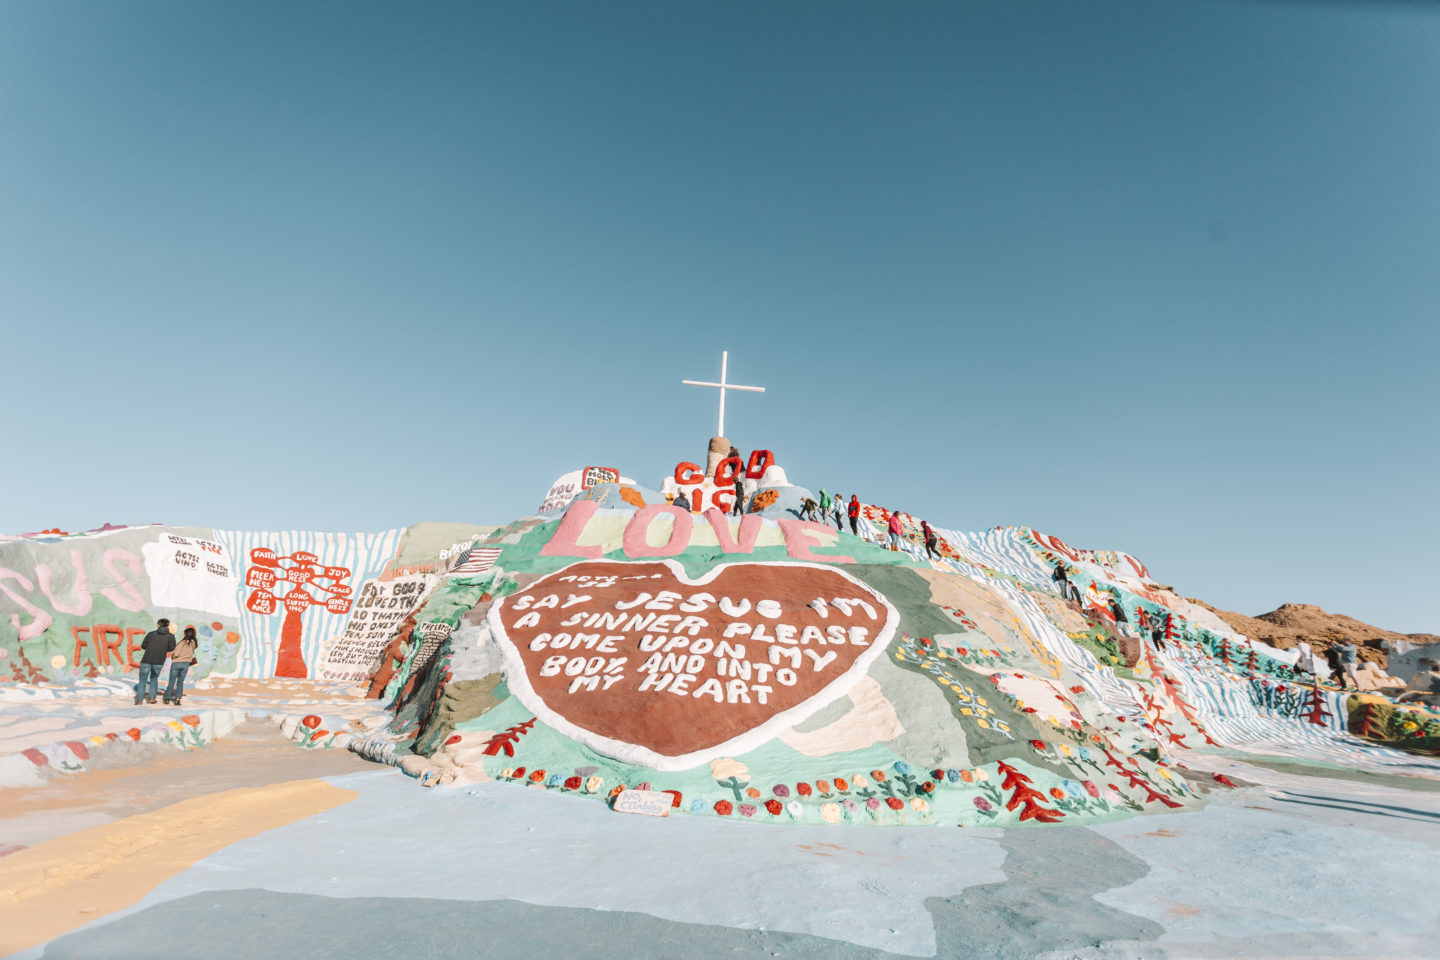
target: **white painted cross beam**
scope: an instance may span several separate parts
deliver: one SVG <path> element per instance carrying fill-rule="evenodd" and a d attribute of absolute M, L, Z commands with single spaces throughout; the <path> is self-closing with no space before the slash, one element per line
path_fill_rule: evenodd
<path fill-rule="evenodd" d="M 705 387 L 718 388 L 720 392 L 719 417 L 717 432 L 716 436 L 724 438 L 725 390 L 736 390 L 754 392 L 764 392 L 764 387 L 734 385 L 726 382 L 728 358 L 728 351 L 722 351 L 722 370 L 720 383 L 685 380 L 681 382 L 686 385 L 693 385 Z"/>

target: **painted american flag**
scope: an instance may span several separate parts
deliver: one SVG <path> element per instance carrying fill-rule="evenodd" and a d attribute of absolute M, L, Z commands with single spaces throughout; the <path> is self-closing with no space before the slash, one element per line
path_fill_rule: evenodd
<path fill-rule="evenodd" d="M 448 572 L 447 576 L 473 576 L 485 572 L 494 564 L 501 552 L 501 548 L 495 547 L 477 547 L 470 549 L 464 553 L 455 567 Z"/>

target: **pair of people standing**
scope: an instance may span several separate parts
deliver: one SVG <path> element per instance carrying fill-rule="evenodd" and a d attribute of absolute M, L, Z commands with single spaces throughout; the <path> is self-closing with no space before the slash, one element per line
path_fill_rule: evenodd
<path fill-rule="evenodd" d="M 189 668 L 197 662 L 196 654 L 198 643 L 195 627 L 186 627 L 180 641 L 175 640 L 172 622 L 162 617 L 157 623 L 157 628 L 146 635 L 141 645 L 143 651 L 135 693 L 135 704 L 155 703 L 158 692 L 158 679 L 168 654 L 171 662 L 170 673 L 164 696 L 165 703 L 178 705 L 184 693 L 184 679 Z"/>

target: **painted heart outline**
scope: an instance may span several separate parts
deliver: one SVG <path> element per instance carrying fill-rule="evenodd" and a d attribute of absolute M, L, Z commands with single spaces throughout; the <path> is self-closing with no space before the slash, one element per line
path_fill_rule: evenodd
<path fill-rule="evenodd" d="M 543 722 L 605 756 L 663 771 L 687 770 L 715 758 L 748 752 L 844 696 L 886 650 L 899 624 L 899 613 L 881 593 L 835 566 L 802 562 L 722 563 L 692 581 L 678 562 L 664 559 L 634 562 L 590 560 L 573 563 L 494 603 L 486 622 L 503 655 L 509 689 Z M 686 691 L 643 688 L 663 681 L 661 670 L 639 670 L 657 655 L 671 665 L 705 655 L 690 653 L 688 643 L 676 651 L 644 646 L 660 634 L 629 618 L 653 616 L 673 621 L 671 639 L 686 635 L 685 606 L 706 602 L 712 606 L 688 616 L 724 622 L 706 630 L 689 623 L 689 637 L 698 651 L 709 638 L 716 652 L 742 645 L 754 673 L 772 677 L 801 658 L 790 685 L 774 683 L 742 704 L 729 700 L 736 677 L 715 676 L 718 671 L 737 668 L 736 658 L 717 656 L 691 675 Z M 576 659 L 601 668 L 592 674 L 564 671 Z M 620 656 L 626 659 L 618 678 L 598 689 Z M 597 630 L 584 626 L 595 614 L 607 619 Z M 718 680 L 726 699 L 717 701 L 714 686 Z M 856 638 L 855 627 L 864 629 L 864 643 Z M 791 640 L 775 639 L 788 628 Z M 728 630 L 744 630 L 735 636 L 721 636 Z"/>

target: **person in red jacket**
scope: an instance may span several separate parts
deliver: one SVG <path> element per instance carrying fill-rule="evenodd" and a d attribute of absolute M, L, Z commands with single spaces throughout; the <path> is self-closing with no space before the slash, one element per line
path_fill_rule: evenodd
<path fill-rule="evenodd" d="M 853 535 L 858 536 L 858 521 L 860 514 L 861 506 L 858 500 L 858 495 L 852 495 L 848 504 L 848 515 L 850 527 Z"/>

